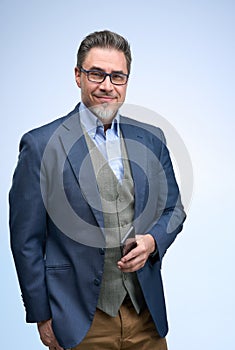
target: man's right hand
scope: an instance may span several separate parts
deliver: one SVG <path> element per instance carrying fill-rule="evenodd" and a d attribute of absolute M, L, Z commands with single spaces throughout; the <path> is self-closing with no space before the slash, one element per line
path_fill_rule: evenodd
<path fill-rule="evenodd" d="M 59 344 L 56 338 L 52 328 L 52 321 L 50 318 L 49 320 L 40 322 L 37 323 L 38 329 L 40 336 L 40 338 L 42 342 L 45 346 L 49 347 L 50 350 L 64 350 Z"/>

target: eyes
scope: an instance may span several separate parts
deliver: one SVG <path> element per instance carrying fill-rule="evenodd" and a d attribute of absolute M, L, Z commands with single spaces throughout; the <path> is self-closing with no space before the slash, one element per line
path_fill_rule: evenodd
<path fill-rule="evenodd" d="M 88 80 L 95 83 L 101 83 L 105 80 L 108 75 L 110 78 L 111 83 L 115 85 L 124 85 L 127 83 L 129 75 L 127 74 L 114 72 L 110 74 L 102 71 L 96 70 L 85 70 L 85 69 L 81 67 L 80 70 L 87 75 Z"/>
<path fill-rule="evenodd" d="M 88 78 L 93 81 L 98 82 L 98 83 L 103 82 L 107 75 L 109 75 L 113 84 L 117 84 L 121 85 L 126 83 L 127 77 L 125 74 L 119 73 L 114 73 L 108 74 L 104 72 L 100 71 L 90 71 L 89 74 Z"/>

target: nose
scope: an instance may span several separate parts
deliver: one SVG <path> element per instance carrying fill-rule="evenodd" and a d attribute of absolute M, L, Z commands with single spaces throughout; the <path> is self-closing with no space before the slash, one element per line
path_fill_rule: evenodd
<path fill-rule="evenodd" d="M 110 76 L 106 76 L 105 80 L 101 83 L 100 82 L 99 88 L 103 91 L 112 91 L 113 89 L 113 84 L 111 83 Z"/>

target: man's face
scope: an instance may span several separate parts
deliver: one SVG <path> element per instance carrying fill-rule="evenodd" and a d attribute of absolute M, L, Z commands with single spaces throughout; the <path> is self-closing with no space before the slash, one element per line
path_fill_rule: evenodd
<path fill-rule="evenodd" d="M 102 83 L 97 83 L 89 81 L 86 73 L 82 72 L 76 66 L 75 71 L 75 76 L 77 84 L 81 89 L 81 98 L 83 103 L 100 119 L 104 122 L 110 122 L 115 116 L 118 109 L 125 100 L 127 85 L 115 85 L 111 83 L 109 75 Z M 86 70 L 97 70 L 109 73 L 121 73 L 128 74 L 126 60 L 124 53 L 115 49 L 101 48 L 92 48 L 88 53 L 83 64 L 82 68 Z"/>

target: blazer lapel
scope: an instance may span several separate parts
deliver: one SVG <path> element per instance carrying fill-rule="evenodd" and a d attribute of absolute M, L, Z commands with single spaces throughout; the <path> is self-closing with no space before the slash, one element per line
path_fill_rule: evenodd
<path fill-rule="evenodd" d="M 64 129 L 60 134 L 60 138 L 76 178 L 81 190 L 95 217 L 100 228 L 104 229 L 104 221 L 101 202 L 94 171 L 88 149 L 80 122 L 79 114 L 77 111 L 64 121 L 63 125 Z M 148 181 L 146 172 L 147 166 L 147 151 L 146 146 L 143 142 L 143 137 L 141 132 L 141 128 L 136 127 L 129 123 L 122 117 L 120 119 L 120 127 L 124 138 L 133 178 L 135 195 L 135 218 L 137 221 L 144 209 L 146 199 L 148 196 Z"/>
<path fill-rule="evenodd" d="M 60 138 L 75 176 L 82 192 L 84 197 L 89 205 L 101 229 L 103 229 L 104 225 L 104 221 L 102 211 L 102 207 L 99 193 L 93 168 L 88 149 L 80 122 L 79 113 L 75 113 L 65 120 L 63 124 L 64 128 L 63 132 L 60 134 Z"/>
<path fill-rule="evenodd" d="M 147 165 L 147 154 L 146 147 L 143 142 L 143 137 L 141 133 L 141 129 L 136 127 L 129 123 L 121 117 L 120 121 L 121 121 L 120 127 L 124 138 L 129 160 L 133 178 L 134 183 L 135 199 L 135 219 L 137 219 L 143 211 L 145 206 L 145 201 L 147 196 L 148 190 L 148 186 L 146 173 Z"/>

